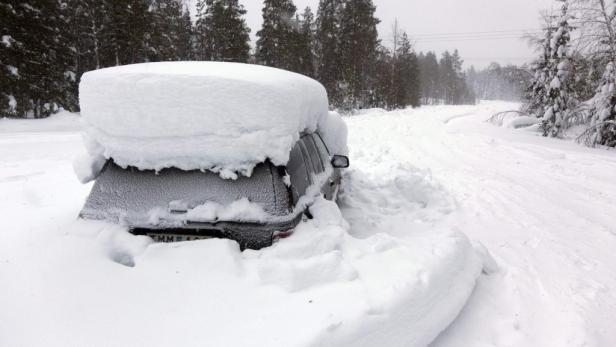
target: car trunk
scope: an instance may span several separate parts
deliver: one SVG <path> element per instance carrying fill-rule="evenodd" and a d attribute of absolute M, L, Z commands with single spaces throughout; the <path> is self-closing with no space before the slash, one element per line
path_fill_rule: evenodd
<path fill-rule="evenodd" d="M 257 204 L 278 223 L 285 222 L 287 217 L 291 219 L 292 201 L 278 169 L 268 162 L 256 166 L 251 177 L 240 177 L 236 180 L 222 179 L 219 175 L 209 171 L 183 171 L 175 168 L 165 169 L 158 172 L 150 171 L 140 171 L 134 168 L 121 168 L 110 160 L 97 179 L 79 216 L 86 219 L 104 220 L 129 226 L 131 229 L 140 228 L 152 229 L 181 228 L 199 229 L 214 226 L 218 222 L 206 223 L 195 223 L 189 220 L 184 220 L 180 217 L 185 211 L 209 202 L 226 206 L 245 197 L 252 203 Z M 157 215 L 170 216 L 174 218 L 152 218 Z M 228 226 L 236 221 L 227 221 L 221 223 Z M 251 226 L 269 224 L 260 222 Z"/>

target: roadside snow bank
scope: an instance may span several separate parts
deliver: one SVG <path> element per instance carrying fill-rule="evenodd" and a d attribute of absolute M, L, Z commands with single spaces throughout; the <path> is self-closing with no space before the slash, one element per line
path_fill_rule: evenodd
<path fill-rule="evenodd" d="M 112 158 L 118 165 L 158 170 L 169 167 L 176 167 L 184 170 L 205 169 L 221 172 L 233 171 L 249 175 L 255 165 L 269 158 L 276 165 L 286 165 L 291 150 L 301 132 L 316 130 L 321 119 L 328 115 L 328 103 L 326 91 L 322 85 L 307 77 L 282 70 L 256 65 L 209 62 L 167 62 L 131 65 L 102 69 L 84 74 L 80 84 L 80 103 L 86 132 L 91 142 L 86 144 L 91 155 Z"/>
<path fill-rule="evenodd" d="M 480 260 L 464 235 L 457 232 L 437 230 L 427 235 L 401 239 L 380 232 L 362 240 L 349 235 L 348 226 L 334 203 L 319 199 L 311 210 L 315 218 L 301 223 L 293 236 L 263 250 L 241 252 L 235 242 L 217 239 L 171 244 L 151 244 L 150 238 L 130 235 L 121 227 L 99 222 L 83 221 L 70 223 L 62 228 L 62 237 L 39 245 L 43 250 L 34 263 L 26 262 L 6 273 L 9 278 L 22 278 L 5 284 L 0 299 L 8 326 L 0 327 L 6 345 L 31 345 L 203 346 L 250 346 L 425 346 L 453 321 L 473 289 L 481 270 Z M 12 272 L 20 270 L 35 271 L 41 275 L 24 277 Z M 44 270 L 28 269 L 45 263 Z M 32 329 L 14 329 L 26 326 Z"/>
<path fill-rule="evenodd" d="M 0 118 L 0 134 L 5 133 L 10 133 L 59 132 L 71 132 L 81 130 L 81 118 L 78 114 L 69 112 L 64 110 L 62 110 L 57 113 L 53 114 L 46 118 L 38 119 L 20 119 Z"/>

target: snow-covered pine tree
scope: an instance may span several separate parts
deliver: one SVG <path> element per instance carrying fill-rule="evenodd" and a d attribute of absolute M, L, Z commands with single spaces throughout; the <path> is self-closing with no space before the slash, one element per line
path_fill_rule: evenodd
<path fill-rule="evenodd" d="M 616 0 L 610 6 L 604 0 L 596 0 L 596 7 L 588 8 L 582 12 L 580 20 L 583 26 L 591 26 L 591 37 L 596 43 L 590 46 L 590 60 L 602 62 L 605 66 L 602 78 L 594 96 L 589 103 L 592 105 L 587 132 L 582 138 L 587 145 L 592 146 L 601 145 L 611 147 L 616 147 L 616 25 Z M 595 69 L 591 67 L 591 74 Z"/>
<path fill-rule="evenodd" d="M 242 16 L 246 14 L 244 7 L 236 0 L 207 0 L 200 5 L 199 19 L 197 23 L 197 35 L 199 35 L 197 41 L 203 45 L 200 50 L 202 53 L 201 59 L 213 61 L 244 62 L 248 62 L 250 49 L 249 42 L 249 36 L 250 30 Z"/>
<path fill-rule="evenodd" d="M 616 147 L 616 69 L 614 63 L 610 61 L 607 65 L 602 78 L 601 86 L 593 99 L 594 110 L 591 118 L 589 131 L 591 131 L 588 144 L 592 146 L 601 145 L 612 147 Z"/>
<path fill-rule="evenodd" d="M 531 64 L 531 71 L 533 75 L 525 96 L 526 101 L 524 107 L 524 112 L 537 118 L 543 118 L 545 111 L 545 106 L 548 101 L 548 96 L 550 69 L 550 65 L 552 54 L 552 40 L 554 29 L 551 16 L 544 16 L 545 24 L 543 31 L 545 36 L 540 39 L 534 40 L 535 44 L 540 48 L 540 57 Z"/>
<path fill-rule="evenodd" d="M 556 137 L 560 136 L 566 124 L 566 120 L 574 104 L 574 92 L 571 87 L 569 78 L 570 76 L 571 62 L 569 58 L 569 45 L 571 38 L 571 27 L 569 23 L 570 19 L 568 0 L 557 0 L 563 3 L 559 20 L 558 25 L 550 43 L 551 47 L 551 55 L 548 66 L 549 67 L 548 76 L 549 85 L 547 87 L 547 102 L 543 116 L 541 127 L 544 136 Z"/>
<path fill-rule="evenodd" d="M 73 76 L 70 65 L 69 45 L 67 41 L 67 37 L 63 35 L 68 23 L 66 4 L 58 1 L 46 1 L 29 4 L 16 2 L 0 4 L 3 31 L 0 35 L 0 67 L 2 71 L 3 82 L 7 88 L 2 90 L 3 97 L 0 111 L 3 116 L 40 118 L 48 116 L 66 101 L 64 92 L 67 88 L 67 84 Z"/>
<path fill-rule="evenodd" d="M 263 19 L 263 25 L 261 29 L 257 34 L 258 39 L 256 45 L 256 59 L 259 64 L 275 67 L 288 70 L 293 70 L 297 63 L 294 59 L 296 56 L 292 53 L 295 47 L 294 43 L 297 37 L 297 23 L 295 20 L 296 7 L 291 0 L 264 0 L 264 6 L 262 11 Z"/>
<path fill-rule="evenodd" d="M 206 33 L 206 12 L 208 7 L 207 2 L 210 0 L 197 0 L 196 5 L 196 21 L 193 30 L 193 42 L 195 50 L 195 58 L 198 60 L 206 60 L 206 49 L 207 45 L 205 31 Z"/>
<path fill-rule="evenodd" d="M 24 48 L 20 43 L 16 41 L 15 37 L 19 35 L 17 25 L 19 21 L 17 11 L 12 5 L 7 2 L 2 2 L 0 5 L 0 118 L 5 117 L 16 117 L 20 116 L 17 106 L 16 96 L 19 96 L 20 90 L 19 85 L 23 83 L 23 80 L 19 78 L 18 68 L 12 64 L 16 64 L 24 55 Z"/>
<path fill-rule="evenodd" d="M 328 92 L 330 102 L 338 107 L 341 103 L 339 86 L 342 78 L 342 68 L 340 62 L 340 17 L 343 4 L 341 0 L 320 0 L 317 14 L 316 25 L 315 45 L 316 55 L 316 77 L 325 87 Z"/>
<path fill-rule="evenodd" d="M 341 13 L 340 28 L 340 63 L 342 67 L 342 71 L 344 107 L 348 109 L 356 109 L 370 106 L 372 88 L 376 78 L 374 69 L 379 45 L 377 26 L 380 20 L 375 17 L 376 7 L 371 0 L 347 0 Z"/>

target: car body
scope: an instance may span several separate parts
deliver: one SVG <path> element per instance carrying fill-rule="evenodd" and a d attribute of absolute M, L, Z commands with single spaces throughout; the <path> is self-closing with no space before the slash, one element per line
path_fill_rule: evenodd
<path fill-rule="evenodd" d="M 259 249 L 271 245 L 276 239 L 288 236 L 300 221 L 313 195 L 322 194 L 326 199 L 336 200 L 341 184 L 341 169 L 349 166 L 348 157 L 330 153 L 325 143 L 318 132 L 302 134 L 290 153 L 290 158 L 286 166 L 275 166 L 269 161 L 258 164 L 250 177 L 239 177 L 235 180 L 222 178 L 216 172 L 195 170 L 188 171 L 172 168 L 156 171 L 141 171 L 131 167 L 121 168 L 110 159 L 98 177 L 80 214 L 84 219 L 105 220 L 127 225 L 132 233 L 151 236 L 155 241 L 171 242 L 205 238 L 229 238 L 237 241 L 242 248 Z M 192 220 L 187 217 L 190 210 L 207 203 L 225 206 L 246 198 L 250 203 L 257 204 L 271 217 L 264 221 L 251 221 L 240 218 L 208 221 Z"/>

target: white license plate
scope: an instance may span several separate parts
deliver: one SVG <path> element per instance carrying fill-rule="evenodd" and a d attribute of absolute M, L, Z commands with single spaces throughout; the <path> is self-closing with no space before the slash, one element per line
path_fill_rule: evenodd
<path fill-rule="evenodd" d="M 147 235 L 152 238 L 155 242 L 166 243 L 179 242 L 199 240 L 208 239 L 213 238 L 209 236 L 193 235 L 186 235 L 168 234 L 164 234 L 148 233 Z"/>

